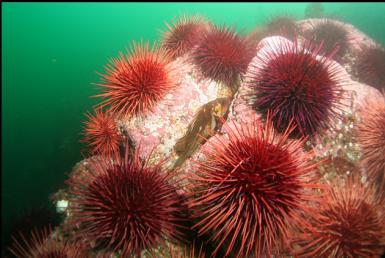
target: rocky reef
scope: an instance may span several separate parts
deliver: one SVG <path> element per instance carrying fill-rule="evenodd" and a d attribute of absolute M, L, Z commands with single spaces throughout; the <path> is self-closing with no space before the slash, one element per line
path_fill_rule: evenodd
<path fill-rule="evenodd" d="M 363 56 L 371 48 L 383 53 L 383 47 L 350 24 L 326 18 L 298 20 L 290 24 L 277 20 L 274 25 L 257 28 L 247 35 L 241 35 L 231 28 L 213 25 L 207 18 L 185 16 L 168 25 L 160 44 L 152 46 L 142 42 L 133 46 L 130 52 L 112 60 L 106 67 L 100 86 L 102 102 L 95 110 L 95 116 L 90 113 L 83 127 L 89 156 L 76 164 L 67 181 L 68 186 L 51 196 L 58 212 L 63 214 L 63 223 L 44 236 L 55 244 L 43 250 L 40 246 L 45 240 L 39 240 L 27 248 L 13 247 L 14 253 L 22 257 L 35 257 L 45 251 L 66 253 L 67 257 L 325 257 L 380 257 L 385 250 L 385 200 L 384 196 L 385 148 L 385 59 Z"/>

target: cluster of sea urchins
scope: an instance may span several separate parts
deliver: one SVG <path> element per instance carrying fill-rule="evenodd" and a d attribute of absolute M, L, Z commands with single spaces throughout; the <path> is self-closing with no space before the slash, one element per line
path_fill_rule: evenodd
<path fill-rule="evenodd" d="M 86 114 L 88 121 L 85 122 L 84 137 L 83 141 L 88 143 L 90 153 L 103 155 L 109 157 L 119 151 L 119 144 L 122 140 L 120 131 L 116 122 L 117 118 L 125 116 L 129 117 L 144 116 L 153 111 L 158 102 L 170 91 L 176 88 L 176 84 L 174 74 L 170 65 L 171 57 L 166 50 L 155 45 L 151 48 L 148 43 L 141 42 L 132 46 L 131 51 L 127 56 L 121 53 L 119 57 L 112 60 L 106 69 L 107 73 L 103 75 L 104 82 L 99 85 L 104 92 L 96 96 L 106 98 L 95 110 L 95 115 Z M 103 111 L 107 107 L 109 108 Z"/>
<path fill-rule="evenodd" d="M 295 21 L 285 18 L 273 20 L 258 36 L 246 37 L 237 34 L 234 29 L 214 25 L 199 16 L 183 16 L 164 33 L 162 44 L 152 47 L 147 43 L 134 44 L 129 54 L 111 60 L 99 86 L 103 92 L 96 96 L 104 98 L 85 123 L 83 141 L 88 143 L 89 153 L 98 156 L 89 164 L 90 169 L 82 174 L 71 176 L 68 182 L 69 205 L 65 225 L 69 228 L 71 242 L 82 242 L 89 249 L 96 253 L 101 250 L 125 257 L 148 255 L 153 256 L 165 254 L 168 247 L 171 257 L 255 257 L 295 255 L 307 257 L 372 257 L 384 251 L 383 204 L 369 189 L 349 183 L 340 189 L 335 187 L 331 190 L 320 184 L 316 169 L 322 162 L 316 161 L 314 153 L 304 149 L 305 142 L 333 126 L 334 118 L 341 116 L 343 89 L 347 76 L 332 58 L 337 51 L 336 41 L 326 43 L 328 55 L 323 50 L 321 42 L 311 43 L 297 39 L 301 32 Z M 255 112 L 261 114 L 263 119 L 240 123 L 235 119 L 224 126 L 222 133 L 209 138 L 196 156 L 190 159 L 190 164 L 177 171 L 164 169 L 166 163 L 141 156 L 123 126 L 118 126 L 118 122 L 146 115 L 155 111 L 158 104 L 177 87 L 174 61 L 182 56 L 203 76 L 231 88 L 234 94 L 242 81 L 248 90 L 244 96 Z M 383 168 L 382 143 L 377 134 L 384 128 L 383 112 L 376 109 L 360 129 L 373 134 L 359 138 L 364 151 L 364 165 L 370 171 Z M 331 25 L 322 24 L 312 30 L 317 40 L 325 36 Z M 186 187 L 181 191 L 182 186 L 173 178 L 176 172 L 186 174 Z M 259 35 L 272 36 L 256 45 Z M 21 256 L 28 256 L 28 250 L 19 248 Z M 346 44 L 344 31 L 340 36 Z"/>

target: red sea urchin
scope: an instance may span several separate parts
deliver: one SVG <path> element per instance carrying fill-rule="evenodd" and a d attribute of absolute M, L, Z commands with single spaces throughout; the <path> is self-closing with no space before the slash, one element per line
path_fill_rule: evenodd
<path fill-rule="evenodd" d="M 169 53 L 172 58 L 176 58 L 181 56 L 187 52 L 193 49 L 194 46 L 198 44 L 201 39 L 203 34 L 208 28 L 208 23 L 201 17 L 196 15 L 190 17 L 186 15 L 182 15 L 173 25 L 166 24 L 169 30 L 163 33 L 162 47 Z"/>
<path fill-rule="evenodd" d="M 385 96 L 380 97 L 374 96 L 370 96 L 366 98 L 364 103 L 360 106 L 359 111 L 362 120 L 358 125 L 355 131 L 356 138 L 361 148 L 363 165 L 367 171 L 369 177 L 377 182 L 385 181 L 385 177 L 384 173 L 385 169 Z"/>
<path fill-rule="evenodd" d="M 88 143 L 89 148 L 92 154 L 100 154 L 104 156 L 110 157 L 116 155 L 119 151 L 119 147 L 121 139 L 121 136 L 118 130 L 114 117 L 111 113 L 107 111 L 103 111 L 100 109 L 95 109 L 95 116 L 89 113 L 85 114 L 88 119 L 85 123 L 84 132 L 84 139 L 81 141 Z"/>
<path fill-rule="evenodd" d="M 236 79 L 246 71 L 247 67 L 255 53 L 254 45 L 250 39 L 240 36 L 232 29 L 222 26 L 223 27 L 214 26 L 206 32 L 205 32 L 199 45 L 193 50 L 192 55 L 193 62 L 197 65 L 203 74 L 207 77 L 224 83 L 229 86 L 235 83 Z"/>
<path fill-rule="evenodd" d="M 373 87 L 380 90 L 383 89 L 385 90 L 385 50 L 379 46 L 377 47 L 370 47 L 364 48 L 358 55 L 354 67 L 355 72 L 357 76 L 360 81 Z"/>
<path fill-rule="evenodd" d="M 316 56 L 319 52 L 319 48 L 310 47 L 307 49 L 301 47 L 297 41 L 291 42 L 281 37 L 273 37 L 263 41 L 264 45 L 250 66 L 251 68 L 247 75 L 247 86 L 250 90 L 245 95 L 246 99 L 252 103 L 254 109 L 261 112 L 265 117 L 269 109 L 272 109 L 272 117 L 273 123 L 276 129 L 281 132 L 285 131 L 290 121 L 293 120 L 296 126 L 292 136 L 310 135 L 311 136 L 323 129 L 330 127 L 332 118 L 338 116 L 338 109 L 341 109 L 342 86 L 346 79 L 337 64 L 331 61 L 326 57 Z"/>
<path fill-rule="evenodd" d="M 224 127 L 228 135 L 216 136 L 207 142 L 208 146 L 204 150 L 205 158 L 201 161 L 195 161 L 196 165 L 191 177 L 191 189 L 192 195 L 190 205 L 199 221 L 194 226 L 200 234 L 212 233 L 212 239 L 218 243 L 214 253 L 224 248 L 225 257 L 231 254 L 237 257 L 247 257 L 251 255 L 258 257 L 265 254 L 269 257 L 273 254 L 279 254 L 284 246 L 290 223 L 295 223 L 298 214 L 306 209 L 306 201 L 314 200 L 314 196 L 312 189 L 316 187 L 314 183 L 316 179 L 315 170 L 317 163 L 310 162 L 314 154 L 302 152 L 302 148 L 305 139 L 288 141 L 288 135 L 293 128 L 289 129 L 282 135 L 276 133 L 269 119 L 265 125 L 255 123 L 237 125 L 233 124 L 236 128 Z"/>
<path fill-rule="evenodd" d="M 102 107 L 109 105 L 110 111 L 115 112 L 120 115 L 126 115 L 130 116 L 143 115 L 153 110 L 156 104 L 171 90 L 175 88 L 176 84 L 172 69 L 170 63 L 170 57 L 166 54 L 164 50 L 155 46 L 151 50 L 148 43 L 141 42 L 139 45 L 134 43 L 128 56 L 120 54 L 119 58 L 113 59 L 106 69 L 108 74 L 103 75 L 104 83 L 98 85 L 102 87 L 104 93 L 94 96 L 108 98 L 98 105 Z"/>
<path fill-rule="evenodd" d="M 333 56 L 337 61 L 341 61 L 341 60 L 347 52 L 349 48 L 349 44 L 348 31 L 340 24 L 333 20 L 323 19 L 322 21 L 312 26 L 312 27 L 308 33 L 306 33 L 306 37 L 312 42 L 319 45 L 322 45 L 322 48 L 320 52 L 321 55 L 327 55 L 335 50 L 335 54 Z"/>
<path fill-rule="evenodd" d="M 86 252 L 81 245 L 77 244 L 64 240 L 56 240 L 51 237 L 52 231 L 51 229 L 46 228 L 42 230 L 33 230 L 31 234 L 31 238 L 27 239 L 24 235 L 21 235 L 23 242 L 15 241 L 13 245 L 9 250 L 18 258 L 83 258 L 88 257 Z"/>
<path fill-rule="evenodd" d="M 151 252 L 161 241 L 163 237 L 174 239 L 180 237 L 179 220 L 178 216 L 180 199 L 177 194 L 174 186 L 168 182 L 172 174 L 161 170 L 163 162 L 150 167 L 147 162 L 140 160 L 138 151 L 131 153 L 127 143 L 124 154 L 117 157 L 111 162 L 95 162 L 87 177 L 70 178 L 68 182 L 70 189 L 70 193 L 73 197 L 69 201 L 70 225 L 73 225 L 77 235 L 83 239 L 91 243 L 97 248 L 103 248 L 108 251 L 121 252 L 122 257 L 140 256 L 141 252 L 147 250 Z"/>
<path fill-rule="evenodd" d="M 263 39 L 265 35 L 264 34 L 263 28 L 259 27 L 255 27 L 247 36 L 248 40 L 250 40 L 257 46 L 259 42 Z"/>
<path fill-rule="evenodd" d="M 310 213 L 299 227 L 299 230 L 293 239 L 293 245 L 295 257 L 325 257 L 329 258 L 350 257 L 348 258 L 359 257 L 365 258 L 374 257 L 380 257 L 385 249 L 385 216 L 382 200 L 375 195 L 373 189 L 363 186 L 359 180 L 349 178 L 344 186 L 339 183 L 335 183 L 332 188 L 328 189 L 324 195 L 324 199 Z"/>
<path fill-rule="evenodd" d="M 41 231 L 46 229 L 48 224 L 55 228 L 61 222 L 61 218 L 55 209 L 55 206 L 50 204 L 49 205 L 43 204 L 45 205 L 31 207 L 18 212 L 18 215 L 13 217 L 13 219 L 7 223 L 8 229 L 7 231 L 7 227 L 3 227 L 3 240 L 2 246 L 9 246 L 13 242 L 18 242 L 20 243 L 25 242 L 26 237 L 24 236 L 29 236 L 33 230 L 37 231 Z M 8 250 L 4 248 L 2 251 L 2 257 L 13 257 Z"/>
<path fill-rule="evenodd" d="M 269 36 L 274 36 L 279 35 L 287 38 L 291 40 L 293 40 L 301 33 L 300 28 L 296 23 L 295 19 L 292 18 L 286 15 L 282 15 L 284 16 L 279 16 L 272 18 L 266 26 L 265 29 L 265 34 Z"/>

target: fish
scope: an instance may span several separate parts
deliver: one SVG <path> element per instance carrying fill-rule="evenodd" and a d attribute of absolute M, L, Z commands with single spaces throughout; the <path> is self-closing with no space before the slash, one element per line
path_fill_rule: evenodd
<path fill-rule="evenodd" d="M 131 158 L 137 148 L 136 144 L 134 140 L 130 134 L 125 127 L 124 124 L 121 123 L 117 125 L 118 132 L 119 132 L 121 136 L 121 140 L 119 146 L 119 151 L 120 155 L 124 156 L 126 153 L 130 159 Z M 127 150 L 127 154 L 126 152 Z"/>
<path fill-rule="evenodd" d="M 223 122 L 226 118 L 228 114 L 229 109 L 231 102 L 231 98 L 218 98 L 205 104 L 197 111 L 191 123 L 190 123 L 184 136 L 177 141 L 174 147 L 174 151 L 178 156 L 178 158 L 174 164 L 173 169 L 178 167 L 183 164 L 185 160 L 192 156 L 197 149 L 203 144 L 217 131 L 219 131 L 223 124 Z"/>

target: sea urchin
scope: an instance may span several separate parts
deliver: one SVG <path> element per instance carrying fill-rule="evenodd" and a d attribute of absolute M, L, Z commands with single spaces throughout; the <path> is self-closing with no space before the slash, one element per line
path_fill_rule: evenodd
<path fill-rule="evenodd" d="M 208 24 L 202 17 L 198 16 L 190 16 L 184 15 L 172 25 L 166 24 L 168 31 L 163 33 L 162 47 L 169 53 L 171 57 L 176 58 L 180 56 L 193 49 L 194 46 L 198 44 L 201 39 L 203 34 L 208 28 Z"/>
<path fill-rule="evenodd" d="M 372 257 L 379 257 L 385 249 L 385 221 L 383 204 L 372 189 L 366 187 L 357 179 L 348 178 L 348 181 L 343 185 L 335 182 L 333 186 L 325 192 L 324 199 L 320 202 L 319 206 L 315 206 L 313 211 L 310 211 L 307 217 L 299 227 L 299 231 L 293 239 L 293 246 L 296 257 L 325 257 L 329 258 L 350 257 L 350 258 L 357 257 L 367 258 Z"/>
<path fill-rule="evenodd" d="M 133 44 L 130 54 L 126 56 L 121 53 L 119 58 L 113 59 L 106 69 L 108 74 L 103 75 L 104 83 L 98 84 L 104 92 L 94 97 L 108 98 L 98 106 L 103 107 L 109 105 L 110 111 L 115 112 L 120 115 L 134 116 L 137 115 L 143 115 L 153 110 L 157 103 L 171 90 L 175 88 L 176 83 L 170 63 L 170 57 L 166 54 L 164 50 L 155 46 L 151 50 L 148 43 L 141 42 L 140 44 Z"/>
<path fill-rule="evenodd" d="M 193 62 L 197 65 L 203 74 L 207 77 L 224 83 L 229 86 L 232 86 L 236 79 L 246 71 L 248 65 L 255 53 L 254 45 L 250 39 L 240 36 L 232 29 L 222 26 L 223 27 L 214 26 L 206 32 L 205 32 L 202 39 L 199 44 L 192 53 Z"/>
<path fill-rule="evenodd" d="M 335 53 L 333 56 L 337 61 L 341 61 L 344 56 L 347 52 L 349 48 L 349 44 L 348 31 L 340 24 L 335 21 L 330 20 L 326 19 L 322 19 L 322 21 L 316 24 L 313 24 L 311 29 L 306 33 L 306 37 L 315 44 L 322 45 L 320 53 L 322 55 L 327 55 L 335 51 Z"/>
<path fill-rule="evenodd" d="M 296 23 L 295 19 L 294 19 L 287 15 L 283 15 L 281 16 L 277 16 L 272 18 L 268 23 L 265 28 L 265 34 L 268 36 L 278 36 L 276 35 L 282 36 L 291 40 L 295 40 L 300 33 L 300 28 Z"/>
<path fill-rule="evenodd" d="M 116 155 L 119 150 L 120 140 L 121 142 L 121 136 L 118 130 L 114 117 L 111 113 L 107 111 L 103 111 L 100 109 L 95 109 L 95 116 L 89 113 L 85 114 L 88 119 L 85 123 L 84 131 L 83 133 L 85 138 L 81 141 L 87 143 L 90 149 L 91 153 L 96 154 L 100 154 L 104 156 L 110 157 Z"/>
<path fill-rule="evenodd" d="M 385 88 L 385 50 L 379 46 L 377 47 L 367 47 L 360 51 L 357 57 L 355 62 L 354 69 L 360 81 L 361 81 L 375 88 L 380 90 Z"/>
<path fill-rule="evenodd" d="M 45 228 L 41 230 L 32 230 L 30 240 L 23 235 L 20 236 L 23 241 L 15 241 L 9 250 L 18 258 L 73 258 L 88 257 L 86 251 L 80 244 L 72 243 L 66 240 L 57 240 L 52 237 L 52 229 L 48 228 Z"/>
<path fill-rule="evenodd" d="M 362 121 L 358 125 L 355 131 L 356 138 L 361 148 L 363 165 L 367 171 L 369 177 L 377 182 L 382 182 L 385 178 L 384 172 L 385 170 L 385 96 L 379 97 L 369 95 L 359 109 Z"/>
<path fill-rule="evenodd" d="M 177 195 L 175 187 L 168 181 L 173 174 L 162 170 L 162 162 L 150 167 L 147 162 L 140 160 L 138 151 L 131 153 L 126 143 L 125 153 L 117 157 L 111 162 L 94 162 L 90 174 L 85 177 L 69 178 L 70 193 L 74 197 L 69 200 L 70 225 L 74 225 L 78 235 L 82 238 L 92 243 L 97 247 L 112 251 L 120 251 L 123 257 L 127 257 L 135 255 L 139 256 L 144 249 L 150 251 L 159 244 L 164 236 L 171 239 L 179 238 L 178 215 L 180 199 Z"/>
<path fill-rule="evenodd" d="M 194 170 L 191 176 L 191 186 L 192 198 L 190 205 L 199 220 L 194 226 L 200 234 L 212 233 L 212 239 L 218 243 L 214 253 L 223 248 L 226 257 L 231 254 L 240 257 L 256 256 L 278 254 L 283 246 L 289 226 L 288 222 L 294 223 L 299 212 L 303 211 L 306 206 L 305 202 L 313 199 L 313 193 L 311 189 L 315 187 L 314 183 L 316 179 L 314 172 L 316 164 L 311 162 L 312 154 L 302 152 L 304 139 L 288 141 L 288 136 L 292 126 L 282 135 L 275 133 L 269 118 L 265 125 L 255 122 L 248 124 L 234 125 L 228 125 L 225 129 L 228 135 L 216 136 L 207 142 L 208 146 L 204 150 L 204 160 L 195 162 Z"/>
<path fill-rule="evenodd" d="M 281 132 L 285 131 L 291 120 L 295 122 L 296 128 L 291 136 L 314 135 L 322 129 L 328 128 L 331 124 L 332 118 L 338 116 L 338 109 L 341 109 L 342 85 L 346 81 L 344 75 L 336 63 L 331 61 L 326 57 L 316 56 L 319 52 L 319 48 L 310 47 L 307 49 L 301 47 L 297 41 L 291 42 L 281 37 L 273 37 L 263 41 L 263 46 L 250 66 L 250 70 L 247 74 L 247 87 L 252 91 L 248 91 L 245 95 L 246 99 L 251 102 L 252 106 L 265 117 L 269 109 L 273 109 L 272 118 L 275 128 Z"/>

